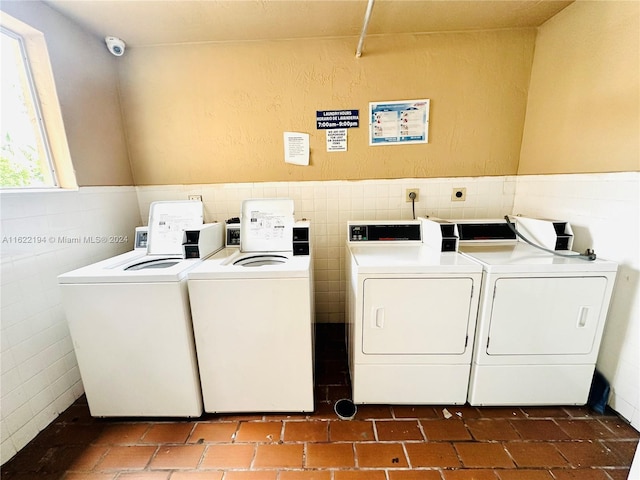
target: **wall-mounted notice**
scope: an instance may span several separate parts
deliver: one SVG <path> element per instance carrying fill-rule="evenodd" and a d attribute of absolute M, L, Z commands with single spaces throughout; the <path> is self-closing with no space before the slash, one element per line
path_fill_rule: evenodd
<path fill-rule="evenodd" d="M 333 110 L 329 111 L 316 111 L 316 117 L 317 129 L 332 129 L 355 128 L 359 127 L 359 110 Z"/>
<path fill-rule="evenodd" d="M 307 166 L 309 165 L 309 134 L 293 132 L 284 132 L 284 151 L 285 163 Z"/>
<path fill-rule="evenodd" d="M 407 144 L 414 143 L 428 143 L 429 110 L 430 102 L 429 98 L 420 100 L 375 102 L 369 103 L 370 114 L 369 118 L 370 140 L 370 145 Z"/>
<path fill-rule="evenodd" d="M 330 129 L 326 131 L 326 138 L 327 152 L 347 151 L 347 129 Z"/>

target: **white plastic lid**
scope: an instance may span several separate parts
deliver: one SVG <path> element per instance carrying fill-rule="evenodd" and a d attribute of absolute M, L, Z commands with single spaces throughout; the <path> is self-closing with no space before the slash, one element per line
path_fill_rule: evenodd
<path fill-rule="evenodd" d="M 250 199 L 243 202 L 242 206 L 241 231 L 240 239 L 242 252 L 264 252 L 287 251 L 292 251 L 294 215 L 294 202 L 290 199 Z"/>
<path fill-rule="evenodd" d="M 147 247 L 147 254 L 152 255 L 182 255 L 183 233 L 185 229 L 194 229 L 203 224 L 203 205 L 201 201 L 160 201 L 151 203 L 149 217 Z"/>

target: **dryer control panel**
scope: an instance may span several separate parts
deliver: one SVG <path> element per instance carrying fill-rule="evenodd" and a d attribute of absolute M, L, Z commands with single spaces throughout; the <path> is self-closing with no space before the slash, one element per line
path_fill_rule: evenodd
<path fill-rule="evenodd" d="M 358 242 L 395 241 L 413 241 L 422 242 L 421 231 L 421 227 L 419 222 L 415 223 L 381 224 L 349 224 L 349 241 Z"/>
<path fill-rule="evenodd" d="M 392 242 L 408 244 L 422 243 L 441 252 L 458 252 L 458 237 L 456 225 L 445 221 L 422 218 L 417 220 L 380 221 L 360 222 L 348 222 L 348 242 L 378 244 L 385 242 Z"/>

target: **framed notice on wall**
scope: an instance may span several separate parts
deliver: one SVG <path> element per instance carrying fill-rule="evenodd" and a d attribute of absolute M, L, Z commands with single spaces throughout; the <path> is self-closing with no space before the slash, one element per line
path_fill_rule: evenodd
<path fill-rule="evenodd" d="M 429 98 L 420 100 L 373 102 L 369 103 L 369 113 L 370 145 L 410 144 L 415 143 L 428 143 L 429 110 L 430 102 Z"/>

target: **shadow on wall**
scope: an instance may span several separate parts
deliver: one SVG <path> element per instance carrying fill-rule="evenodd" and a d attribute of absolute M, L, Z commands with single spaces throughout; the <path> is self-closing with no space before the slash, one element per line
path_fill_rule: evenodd
<path fill-rule="evenodd" d="M 619 263 L 616 281 L 608 314 L 608 320 L 605 326 L 605 337 L 607 345 L 607 358 L 602 358 L 602 353 L 597 361 L 607 363 L 607 359 L 618 358 L 618 354 L 622 351 L 624 345 L 627 341 L 633 316 L 633 305 L 637 304 L 638 299 L 636 298 L 640 293 L 640 271 L 637 270 L 625 264 Z M 612 329 L 616 330 L 611 334 L 607 335 L 607 331 Z M 616 372 L 620 371 L 620 364 L 617 362 Z M 614 379 L 608 378 L 610 382 Z M 614 356 L 611 352 L 615 352 Z"/>
<path fill-rule="evenodd" d="M 574 240 L 573 250 L 582 252 L 588 248 L 593 248 L 594 240 L 590 230 L 587 226 L 583 226 L 571 224 L 571 228 L 573 232 Z"/>

